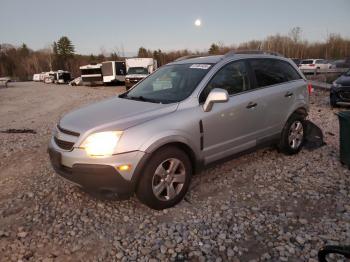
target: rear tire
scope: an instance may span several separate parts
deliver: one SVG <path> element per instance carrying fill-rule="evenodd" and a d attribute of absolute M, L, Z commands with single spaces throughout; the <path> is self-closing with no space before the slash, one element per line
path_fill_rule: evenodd
<path fill-rule="evenodd" d="M 298 114 L 294 113 L 288 120 L 283 128 L 280 140 L 279 146 L 278 146 L 281 152 L 287 155 L 291 155 L 296 154 L 300 151 L 304 143 L 305 139 L 305 133 L 306 129 L 305 122 L 305 117 Z"/>
<path fill-rule="evenodd" d="M 153 153 L 153 154 L 143 170 L 141 177 L 136 190 L 136 196 L 142 203 L 155 210 L 160 210 L 172 207 L 181 201 L 187 192 L 189 187 L 192 174 L 192 167 L 191 162 L 186 153 L 176 147 L 171 146 L 162 148 Z"/>

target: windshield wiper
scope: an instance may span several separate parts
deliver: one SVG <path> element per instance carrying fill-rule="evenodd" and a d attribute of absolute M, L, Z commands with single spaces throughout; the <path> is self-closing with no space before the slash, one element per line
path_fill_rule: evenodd
<path fill-rule="evenodd" d="M 126 96 L 126 98 L 133 100 L 148 102 L 155 103 L 160 103 L 160 101 L 154 99 L 146 98 L 142 96 Z"/>

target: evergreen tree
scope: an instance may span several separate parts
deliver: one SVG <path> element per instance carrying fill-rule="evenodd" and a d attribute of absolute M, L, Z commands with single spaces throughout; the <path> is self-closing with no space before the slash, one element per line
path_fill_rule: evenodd
<path fill-rule="evenodd" d="M 54 70 L 62 69 L 65 70 L 70 70 L 71 68 L 70 63 L 71 61 L 74 57 L 75 48 L 71 41 L 68 37 L 64 36 L 57 40 L 59 41 L 53 43 L 53 48 L 54 60 L 53 64 L 54 66 Z"/>
<path fill-rule="evenodd" d="M 25 57 L 27 57 L 29 55 L 30 51 L 26 44 L 24 42 L 20 48 L 19 47 L 19 52 L 20 56 Z"/>
<path fill-rule="evenodd" d="M 138 51 L 138 57 L 141 58 L 147 58 L 148 56 L 148 52 L 144 47 L 140 47 Z"/>
<path fill-rule="evenodd" d="M 210 46 L 210 47 L 208 51 L 208 53 L 212 55 L 217 54 L 218 54 L 220 49 L 218 45 L 214 43 Z"/>
<path fill-rule="evenodd" d="M 66 58 L 73 57 L 74 56 L 75 48 L 71 41 L 68 37 L 64 36 L 60 38 L 57 43 L 57 51 L 58 55 L 63 56 L 61 57 Z"/>

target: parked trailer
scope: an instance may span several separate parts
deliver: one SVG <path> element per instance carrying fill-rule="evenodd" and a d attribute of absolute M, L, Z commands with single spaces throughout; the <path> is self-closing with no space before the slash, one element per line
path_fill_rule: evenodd
<path fill-rule="evenodd" d="M 8 83 L 11 82 L 11 78 L 9 77 L 1 77 L 0 80 L 0 86 L 2 86 L 3 85 L 6 89 L 8 87 Z"/>
<path fill-rule="evenodd" d="M 67 71 L 59 70 L 56 73 L 56 82 L 54 83 L 61 84 L 65 84 L 70 82 L 71 80 L 71 73 Z"/>
<path fill-rule="evenodd" d="M 48 75 L 48 72 L 41 72 L 40 75 L 40 81 L 43 82 L 44 82 L 45 77 Z"/>
<path fill-rule="evenodd" d="M 93 64 L 95 65 L 90 64 L 90 65 L 81 66 L 80 68 L 83 85 L 91 85 L 89 86 L 96 85 L 101 85 L 103 84 L 102 65 L 103 64 Z"/>
<path fill-rule="evenodd" d="M 106 84 L 112 83 L 116 84 L 121 82 L 125 82 L 126 68 L 125 62 L 123 61 L 107 61 L 102 63 L 102 68 L 101 66 L 103 78 L 103 83 Z"/>
<path fill-rule="evenodd" d="M 151 58 L 129 58 L 125 60 L 127 73 L 125 77 L 125 85 L 127 89 L 131 88 L 133 85 L 137 83 L 150 74 L 154 72 L 157 68 L 157 62 L 155 59 Z"/>
<path fill-rule="evenodd" d="M 40 82 L 41 81 L 40 76 L 42 74 L 34 74 L 33 77 L 33 81 L 38 82 Z"/>
<path fill-rule="evenodd" d="M 46 72 L 44 75 L 44 83 L 48 84 L 51 83 L 55 83 L 57 79 L 57 72 L 55 71 L 49 71 L 51 72 Z"/>

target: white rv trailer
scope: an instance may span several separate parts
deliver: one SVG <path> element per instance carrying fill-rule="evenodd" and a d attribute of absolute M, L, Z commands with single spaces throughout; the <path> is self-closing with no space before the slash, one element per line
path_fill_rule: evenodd
<path fill-rule="evenodd" d="M 55 71 L 52 71 L 44 73 L 44 75 L 43 82 L 48 84 L 51 83 L 55 83 L 57 79 L 57 74 L 56 76 L 57 72 Z"/>
<path fill-rule="evenodd" d="M 40 75 L 40 80 L 42 83 L 47 75 L 47 72 L 41 72 Z"/>
<path fill-rule="evenodd" d="M 126 69 L 125 62 L 123 61 L 105 61 L 107 62 L 102 62 L 102 67 L 103 83 L 105 84 L 112 83 L 116 84 L 119 82 L 125 82 Z"/>
<path fill-rule="evenodd" d="M 42 81 L 40 79 L 40 74 L 33 74 L 33 81 L 38 82 Z"/>
<path fill-rule="evenodd" d="M 101 67 L 102 67 L 102 64 L 96 64 L 92 65 L 93 64 L 89 65 L 81 66 L 80 68 L 83 85 L 102 85 L 103 83 L 103 79 Z"/>
<path fill-rule="evenodd" d="M 125 60 L 127 73 L 125 77 L 125 85 L 127 89 L 131 88 L 134 84 L 138 83 L 138 82 L 152 73 L 157 69 L 157 62 L 155 59 L 151 58 L 128 58 Z"/>
<path fill-rule="evenodd" d="M 59 84 L 65 84 L 70 82 L 71 80 L 71 76 L 70 72 L 61 70 L 58 70 L 56 73 L 56 83 Z"/>

